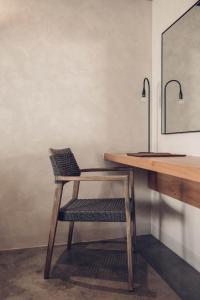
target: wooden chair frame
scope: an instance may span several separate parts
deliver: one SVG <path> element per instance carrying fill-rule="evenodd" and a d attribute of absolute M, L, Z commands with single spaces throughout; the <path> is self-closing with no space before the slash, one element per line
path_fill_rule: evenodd
<path fill-rule="evenodd" d="M 73 181 L 74 183 L 73 188 L 72 199 L 78 199 L 79 187 L 81 181 L 119 181 L 123 182 L 123 187 L 125 203 L 126 223 L 127 252 L 128 264 L 128 278 L 129 290 L 134 290 L 133 269 L 133 245 L 135 245 L 136 235 L 135 210 L 134 188 L 134 184 L 133 180 L 134 174 L 133 169 L 117 167 L 118 168 L 104 168 L 82 169 L 81 172 L 123 171 L 129 170 L 129 175 L 119 175 L 97 176 L 55 176 L 56 184 L 54 198 L 54 202 L 52 211 L 50 231 L 49 236 L 46 259 L 45 267 L 44 272 L 44 279 L 48 279 L 50 274 L 51 264 L 56 233 L 57 227 L 59 210 L 60 208 L 63 190 L 63 187 L 66 182 Z M 72 221 L 69 226 L 67 249 L 69 250 L 71 247 L 74 226 L 74 222 Z M 132 206 L 132 213 L 131 210 L 131 204 Z M 134 241 L 134 243 L 131 242 Z"/>

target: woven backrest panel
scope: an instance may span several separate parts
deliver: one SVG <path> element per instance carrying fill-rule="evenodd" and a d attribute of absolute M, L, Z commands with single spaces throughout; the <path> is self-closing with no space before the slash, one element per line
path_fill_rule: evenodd
<path fill-rule="evenodd" d="M 54 176 L 80 176 L 80 169 L 75 158 L 73 153 L 70 148 L 67 148 L 63 149 L 50 149 L 51 156 L 50 157 L 51 163 L 53 168 Z"/>

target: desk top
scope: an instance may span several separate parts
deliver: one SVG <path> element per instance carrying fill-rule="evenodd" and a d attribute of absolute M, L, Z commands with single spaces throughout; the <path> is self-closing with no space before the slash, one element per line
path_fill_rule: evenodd
<path fill-rule="evenodd" d="M 190 180 L 200 182 L 200 157 L 195 156 L 177 157 L 139 157 L 129 156 L 124 153 L 120 154 L 114 153 L 104 153 L 104 159 L 110 161 L 131 166 L 152 171 L 174 176 L 181 178 Z"/>

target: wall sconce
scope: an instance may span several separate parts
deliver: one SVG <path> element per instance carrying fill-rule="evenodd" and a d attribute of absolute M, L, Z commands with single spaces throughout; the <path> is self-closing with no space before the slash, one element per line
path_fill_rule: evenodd
<path fill-rule="evenodd" d="M 151 97 L 150 92 L 150 82 L 148 78 L 146 78 L 148 77 L 144 78 L 143 82 L 142 97 L 143 98 L 147 97 L 146 96 L 146 89 L 145 85 L 147 82 L 148 90 L 148 152 L 152 151 L 151 150 L 151 103 L 150 99 L 151 101 L 150 95 Z"/>
<path fill-rule="evenodd" d="M 174 80 L 170 80 L 165 84 L 164 89 L 164 131 L 166 134 L 166 122 L 167 124 L 166 120 L 167 116 L 166 111 L 166 95 L 167 87 L 170 83 L 174 82 L 178 84 L 179 88 L 179 104 L 183 104 L 184 100 L 183 99 L 183 95 L 181 83 L 177 80 L 173 79 Z"/>

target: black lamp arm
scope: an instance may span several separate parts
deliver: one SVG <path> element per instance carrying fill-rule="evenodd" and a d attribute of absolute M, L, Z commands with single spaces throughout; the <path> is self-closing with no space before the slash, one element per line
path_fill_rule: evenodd
<path fill-rule="evenodd" d="M 176 80 L 177 79 L 174 79 L 170 80 L 165 84 L 164 89 L 164 133 L 166 133 L 167 119 L 166 121 L 167 117 L 167 114 L 166 109 L 167 109 L 166 104 L 167 100 L 166 102 L 166 91 L 167 87 L 170 83 L 174 82 L 178 84 L 180 90 L 179 91 L 179 98 L 180 100 L 183 99 L 182 85 L 181 85 L 180 81 Z"/>
<path fill-rule="evenodd" d="M 180 81 L 173 79 L 171 80 L 169 80 L 165 85 L 164 90 L 164 94 L 166 97 L 166 89 L 168 85 L 172 82 L 174 82 L 178 84 L 180 89 L 179 94 L 179 99 L 183 99 L 182 86 L 180 82 Z"/>

